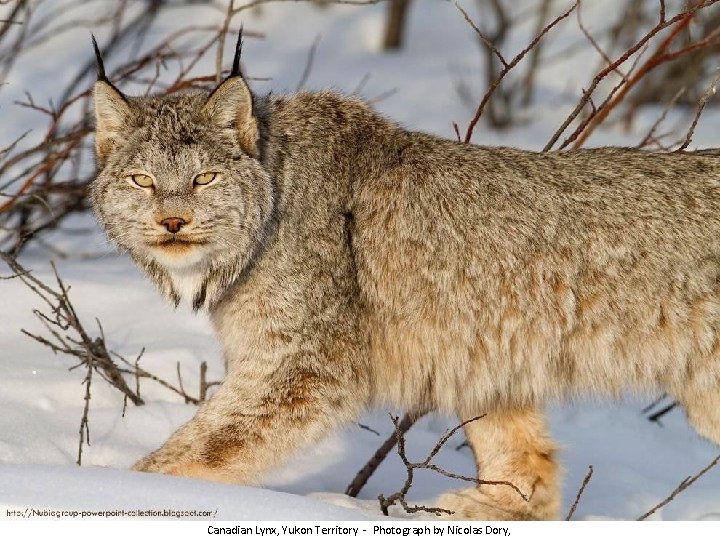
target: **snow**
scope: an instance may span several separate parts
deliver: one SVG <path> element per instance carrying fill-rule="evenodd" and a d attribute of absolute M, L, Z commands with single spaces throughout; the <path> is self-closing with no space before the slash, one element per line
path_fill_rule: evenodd
<path fill-rule="evenodd" d="M 79 469 L 66 466 L 33 464 L 29 465 L 5 465 L 0 472 L 0 492 L 10 510 L 24 510 L 30 508 L 60 511 L 109 511 L 125 509 L 160 512 L 165 511 L 190 514 L 182 516 L 198 519 L 237 520 L 257 519 L 258 514 L 269 519 L 298 520 L 356 520 L 369 519 L 368 514 L 326 503 L 311 497 L 307 497 L 244 486 L 212 485 L 209 490 L 206 482 L 182 478 L 156 475 L 149 479 L 145 474 L 106 468 L 86 467 Z"/>
<path fill-rule="evenodd" d="M 83 369 L 69 370 L 74 360 L 54 354 L 19 331 L 43 332 L 32 312 L 41 302 L 17 280 L 0 281 L 0 361 L 3 367 L 0 391 L 0 509 L 33 507 L 59 509 L 152 508 L 212 510 L 211 519 L 244 519 L 351 520 L 380 518 L 377 494 L 391 494 L 402 486 L 405 468 L 393 452 L 355 500 L 341 494 L 355 474 L 392 430 L 387 411 L 371 411 L 359 421 L 379 432 L 380 436 L 354 424 L 334 433 L 265 479 L 262 489 L 127 472 L 134 461 L 163 442 L 175 428 L 192 417 L 196 408 L 152 381 L 144 381 L 140 390 L 148 405 L 123 409 L 122 395 L 98 379 L 93 383 L 90 413 L 90 445 L 84 448 L 82 468 L 75 465 L 83 400 Z M 463 129 L 474 111 L 458 98 L 456 87 L 461 77 L 479 99 L 480 51 L 471 30 L 451 2 L 418 1 L 409 20 L 407 46 L 399 53 L 381 54 L 378 47 L 385 7 L 336 6 L 322 11 L 299 2 L 264 6 L 261 14 L 244 16 L 245 29 L 264 33 L 265 39 L 247 38 L 244 60 L 247 75 L 272 80 L 251 82 L 255 91 L 293 91 L 299 81 L 311 42 L 322 36 L 307 87 L 315 89 L 332 87 L 351 94 L 365 80 L 359 93 L 404 126 L 454 138 L 453 120 Z M 208 361 L 208 380 L 222 379 L 223 364 L 207 318 L 168 305 L 123 254 L 114 253 L 89 215 L 74 216 L 46 239 L 70 256 L 60 259 L 37 245 L 27 250 L 20 261 L 46 282 L 53 282 L 48 258 L 54 258 L 85 326 L 95 332 L 94 319 L 99 318 L 111 349 L 132 360 L 145 348 L 140 366 L 175 384 L 179 362 L 185 387 L 193 394 L 198 386 L 200 361 Z M 574 519 L 634 519 L 664 498 L 684 479 L 708 464 L 719 450 L 693 433 L 680 410 L 674 410 L 657 423 L 649 422 L 640 411 L 657 396 L 628 397 L 623 403 L 585 402 L 550 406 L 551 429 L 562 448 L 560 455 L 565 468 L 564 510 L 569 508 L 590 464 L 595 471 Z M 539 72 L 538 93 L 542 105 L 524 113 L 524 122 L 517 128 L 498 133 L 480 123 L 475 133 L 474 142 L 541 148 L 576 102 L 579 89 L 599 60 L 586 48 Z M 11 104 L 32 84 L 36 101 L 42 102 L 71 77 L 71 70 L 57 72 L 56 66 L 91 57 L 86 28 L 80 28 L 53 41 L 54 59 L 41 51 L 28 56 L 25 67 L 18 66 L 0 95 L 5 118 L 1 144 L 29 127 L 42 128 L 39 117 Z M 651 519 L 682 520 L 720 519 L 720 467 L 707 474 Z M 446 429 L 455 425 L 456 419 L 429 415 L 410 430 L 407 446 L 412 460 L 423 458 Z M 148 40 L 150 44 L 191 19 L 213 24 L 222 21 L 222 12 L 199 6 L 176 9 L 162 17 Z M 625 132 L 616 124 L 595 133 L 589 144 L 635 145 L 661 111 L 646 107 L 631 132 Z M 474 475 L 473 459 L 460 434 L 454 436 L 436 458 L 438 464 L 459 474 Z M 424 472 L 418 475 L 409 496 L 412 502 L 430 502 L 442 491 L 464 487 L 461 482 Z M 707 109 L 695 135 L 696 146 L 720 146 L 718 112 Z M 549 39 L 548 56 L 581 39 L 573 20 Z M 583 19 L 594 29 L 618 2 L 584 2 Z M 534 23 L 529 20 L 510 39 L 507 56 L 523 47 Z M 214 57 L 198 64 L 197 73 L 212 72 Z M 514 10 L 519 14 L 530 4 L 523 0 Z M 87 9 L 101 9 L 103 5 L 90 1 Z M 473 2 L 461 2 L 473 14 Z M 667 124 L 683 119 L 680 111 Z"/>

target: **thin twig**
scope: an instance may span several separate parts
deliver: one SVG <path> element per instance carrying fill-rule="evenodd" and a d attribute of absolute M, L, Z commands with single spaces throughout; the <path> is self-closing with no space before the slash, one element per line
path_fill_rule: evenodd
<path fill-rule="evenodd" d="M 131 375 L 136 378 L 136 387 L 140 388 L 138 380 L 145 378 L 156 382 L 167 389 L 180 396 L 187 403 L 195 405 L 199 405 L 201 400 L 190 395 L 181 388 L 175 386 L 165 380 L 130 362 L 122 356 L 114 352 L 110 353 L 129 367 L 127 368 L 118 368 L 121 373 Z M 218 383 L 207 383 L 207 387 L 211 386 Z"/>
<path fill-rule="evenodd" d="M 668 413 L 678 406 L 677 402 L 674 402 L 669 405 L 663 408 L 649 416 L 648 420 L 652 422 L 658 422 L 660 418 Z"/>
<path fill-rule="evenodd" d="M 225 41 L 234 12 L 234 4 L 235 0 L 230 0 L 220 32 L 216 54 L 216 70 L 215 80 L 216 84 L 220 83 L 222 79 L 223 65 L 223 56 Z"/>
<path fill-rule="evenodd" d="M 720 79 L 720 72 L 718 72 L 709 86 L 698 101 L 697 109 L 684 141 L 676 151 L 684 151 L 690 144 L 700 117 L 709 98 L 716 93 L 716 87 Z"/>
<path fill-rule="evenodd" d="M 93 368 L 94 368 L 93 364 L 92 355 L 88 355 L 86 376 L 83 382 L 85 386 L 84 405 L 79 430 L 79 442 L 77 459 L 76 464 L 81 467 L 82 461 L 83 444 L 90 444 L 89 421 L 89 411 L 91 395 L 91 388 Z"/>
<path fill-rule="evenodd" d="M 659 145 L 659 138 L 655 134 L 658 127 L 663 123 L 669 112 L 675 105 L 679 99 L 686 91 L 686 87 L 682 87 L 678 91 L 663 109 L 663 111 L 650 128 L 645 136 L 636 147 L 638 149 L 643 148 L 654 142 Z M 666 396 L 664 395 L 658 399 L 658 402 Z M 655 407 L 652 404 L 650 408 Z"/>
<path fill-rule="evenodd" d="M 550 151 L 561 136 L 590 100 L 593 93 L 606 76 L 614 71 L 636 53 L 645 47 L 648 42 L 664 29 L 683 21 L 703 7 L 708 7 L 716 3 L 720 0 L 708 0 L 689 8 L 669 19 L 665 18 L 663 9 L 659 22 L 633 45 L 627 49 L 614 61 L 596 74 L 571 113 L 565 119 L 542 150 Z M 574 139 L 564 141 L 563 146 L 570 144 Z"/>
<path fill-rule="evenodd" d="M 470 122 L 466 131 L 464 142 L 468 144 L 471 140 L 474 129 L 478 122 L 490 98 L 505 77 L 525 56 L 529 51 L 533 49 L 548 32 L 563 20 L 567 18 L 577 7 L 579 0 L 575 0 L 577 1 L 567 10 L 556 18 L 550 23 L 544 27 L 542 31 L 532 40 L 528 46 L 519 53 L 502 69 L 485 94 L 478 105 L 474 115 Z"/>
<path fill-rule="evenodd" d="M 357 426 L 360 428 L 364 430 L 379 436 L 382 434 L 376 430 L 365 424 L 357 422 Z"/>
<path fill-rule="evenodd" d="M 588 471 L 577 493 L 574 501 L 565 519 L 566 521 L 570 521 L 574 514 L 576 510 L 582 496 L 587 486 L 590 481 L 594 471 L 591 464 Z"/>
<path fill-rule="evenodd" d="M 532 49 L 529 55 L 528 67 L 523 80 L 523 95 L 521 99 L 522 105 L 527 107 L 531 104 L 535 83 L 535 75 L 540 64 L 540 60 L 543 42 L 539 42 L 537 46 Z M 553 0 L 543 0 L 538 10 L 536 26 L 534 34 L 536 35 L 541 32 L 546 23 Z"/>
<path fill-rule="evenodd" d="M 655 506 L 636 519 L 641 522 L 654 513 L 659 509 L 665 506 L 675 498 L 679 494 L 687 489 L 701 477 L 720 462 L 720 453 L 705 467 L 695 475 L 684 479 L 673 491 L 669 496 Z"/>
<path fill-rule="evenodd" d="M 455 1 L 454 5 L 460 12 L 482 42 L 500 61 L 504 68 L 508 68 L 509 64 L 494 44 L 477 26 L 472 20 L 466 11 Z"/>
<path fill-rule="evenodd" d="M 352 480 L 345 490 L 345 494 L 353 497 L 357 496 L 370 478 L 397 443 L 398 432 L 402 434 L 406 433 L 423 414 L 406 413 L 399 423 L 396 430 L 389 436 Z"/>
<path fill-rule="evenodd" d="M 664 400 L 668 397 L 667 393 L 664 393 L 661 395 L 654 401 L 642 409 L 641 412 L 643 415 L 648 413 L 657 406 Z"/>
<path fill-rule="evenodd" d="M 139 366 L 139 362 L 144 352 L 144 347 L 133 363 L 122 356 L 108 349 L 100 320 L 96 320 L 101 335 L 93 338 L 85 329 L 69 297 L 69 289 L 60 277 L 54 264 L 52 265 L 59 292 L 42 282 L 7 253 L 0 251 L 0 258 L 6 262 L 13 272 L 11 278 L 19 279 L 48 305 L 48 314 L 36 309 L 33 312 L 50 334 L 49 338 L 21 329 L 21 332 L 57 353 L 65 354 L 76 358 L 81 362 L 69 369 L 84 365 L 89 366 L 108 383 L 122 393 L 124 397 L 135 405 L 144 405 L 144 400 L 140 397 L 139 378 L 149 378 L 182 397 L 186 403 L 199 404 L 202 400 L 190 395 L 183 389 L 179 362 L 176 367 L 181 387 L 176 387 Z M 207 371 L 207 365 L 201 365 L 201 394 L 206 396 L 209 388 L 220 383 L 204 381 L 203 369 Z M 125 380 L 126 374 L 135 378 L 135 390 L 131 389 Z M 113 357 L 118 359 L 129 368 L 123 368 L 113 361 Z"/>
<path fill-rule="evenodd" d="M 608 55 L 597 42 L 590 32 L 586 28 L 582 20 L 581 9 L 582 4 L 580 2 L 576 11 L 576 17 L 578 24 L 578 26 L 590 44 L 602 58 L 606 65 L 610 65 L 613 63 Z M 627 75 L 620 71 L 616 66 L 614 70 L 622 79 L 626 79 Z"/>
<path fill-rule="evenodd" d="M 202 402 L 206 400 L 208 387 L 207 384 L 207 362 L 203 361 L 200 366 L 200 377 L 199 400 Z"/>
<path fill-rule="evenodd" d="M 314 61 L 315 55 L 321 39 L 321 35 L 317 35 L 314 40 L 309 50 L 304 68 L 300 79 L 296 87 L 295 91 L 297 92 L 303 89 L 308 79 L 311 72 Z"/>
<path fill-rule="evenodd" d="M 181 377 L 180 361 L 176 362 L 176 367 L 178 382 L 180 390 L 180 394 L 184 396 L 187 404 L 190 400 L 183 386 L 182 375 Z"/>
<path fill-rule="evenodd" d="M 287 1 L 297 2 L 312 1 L 310 0 L 254 0 L 248 2 L 245 4 L 236 8 L 233 13 L 234 14 L 266 4 Z M 328 3 L 342 5 L 361 6 L 377 4 L 388 0 L 328 0 Z"/>
<path fill-rule="evenodd" d="M 670 33 L 660 44 L 650 58 L 630 77 L 625 81 L 616 96 L 594 114 L 584 130 L 579 134 L 573 143 L 573 148 L 581 147 L 593 131 L 624 98 L 631 89 L 650 71 L 660 65 L 694 50 L 710 45 L 713 41 L 708 38 L 669 54 L 667 50 L 679 33 L 689 25 L 694 13 L 688 12 L 675 26 Z M 706 0 L 701 0 L 697 7 L 702 7 Z"/>
<path fill-rule="evenodd" d="M 410 462 L 405 451 L 405 436 L 400 430 L 400 424 L 397 417 L 390 416 L 396 429 L 397 447 L 398 454 L 406 468 L 406 479 L 400 490 L 386 498 L 382 493 L 378 497 L 382 513 L 388 516 L 388 508 L 398 502 L 406 512 L 413 513 L 420 511 L 432 513 L 437 515 L 444 514 L 452 514 L 452 510 L 434 507 L 428 507 L 420 505 L 411 506 L 406 503 L 406 496 L 412 486 L 415 469 L 431 470 L 450 478 L 457 479 L 473 483 L 478 486 L 485 485 L 506 486 L 514 491 L 525 501 L 529 501 L 530 496 L 525 494 L 514 483 L 503 480 L 490 480 L 464 476 L 452 473 L 432 463 L 432 461 L 449 439 L 460 429 L 472 422 L 482 419 L 486 415 L 481 415 L 465 421 L 446 432 L 437 442 L 423 462 Z"/>

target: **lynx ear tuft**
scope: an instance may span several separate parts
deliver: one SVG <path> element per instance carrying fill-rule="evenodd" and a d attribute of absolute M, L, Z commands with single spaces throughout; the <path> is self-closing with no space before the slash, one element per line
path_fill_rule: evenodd
<path fill-rule="evenodd" d="M 212 92 L 202 109 L 202 113 L 208 121 L 221 128 L 233 130 L 243 150 L 254 157 L 258 156 L 257 142 L 259 135 L 257 124 L 252 108 L 252 95 L 249 88 L 242 75 L 240 63 L 243 41 L 242 42 L 243 28 L 241 27 L 238 34 L 231 72 L 227 78 Z"/>
<path fill-rule="evenodd" d="M 258 157 L 258 149 L 257 144 L 259 135 L 257 122 L 253 114 L 252 94 L 242 76 L 231 76 L 218 86 L 209 97 L 201 111 L 206 120 L 220 128 L 233 130 L 243 150 L 254 157 Z"/>
<path fill-rule="evenodd" d="M 92 43 L 97 63 L 97 81 L 93 88 L 96 123 L 96 154 L 99 162 L 103 163 L 114 147 L 118 139 L 123 137 L 131 118 L 131 111 L 126 98 L 107 78 L 103 61 L 95 36 L 91 34 Z"/>
<path fill-rule="evenodd" d="M 96 153 L 99 163 L 104 162 L 120 140 L 124 139 L 130 125 L 132 117 L 132 112 L 126 98 L 111 84 L 105 80 L 98 80 L 93 88 L 96 123 Z"/>
<path fill-rule="evenodd" d="M 241 26 L 238 33 L 238 37 L 236 43 L 235 52 L 231 72 L 228 78 L 232 78 L 238 76 L 242 76 L 240 62 L 242 51 L 243 39 L 242 41 L 243 31 L 243 26 Z"/>
<path fill-rule="evenodd" d="M 107 81 L 104 65 L 101 52 L 98 45 L 94 34 L 91 34 L 91 38 L 94 51 L 96 59 L 97 79 L 100 81 Z"/>

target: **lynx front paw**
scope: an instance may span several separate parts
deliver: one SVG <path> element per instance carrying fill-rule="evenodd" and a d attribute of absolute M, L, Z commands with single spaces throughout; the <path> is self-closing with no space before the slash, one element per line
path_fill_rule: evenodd
<path fill-rule="evenodd" d="M 132 466 L 132 470 L 142 472 L 147 472 L 207 480 L 225 483 L 242 483 L 242 479 L 238 473 L 227 469 L 215 468 L 209 466 L 203 463 L 195 461 L 187 461 L 168 463 L 164 463 L 151 453 L 137 462 Z"/>
<path fill-rule="evenodd" d="M 436 506 L 452 511 L 453 514 L 443 514 L 443 519 L 460 520 L 490 520 L 494 521 L 527 520 L 549 520 L 558 519 L 559 501 L 546 501 L 542 504 L 533 504 L 532 496 L 527 503 L 520 495 L 515 492 L 494 496 L 484 492 L 476 487 L 459 491 L 446 493 L 438 499 Z"/>
<path fill-rule="evenodd" d="M 152 459 L 152 455 L 148 455 L 141 459 L 136 462 L 130 469 L 134 471 L 145 472 L 161 472 L 154 460 Z"/>

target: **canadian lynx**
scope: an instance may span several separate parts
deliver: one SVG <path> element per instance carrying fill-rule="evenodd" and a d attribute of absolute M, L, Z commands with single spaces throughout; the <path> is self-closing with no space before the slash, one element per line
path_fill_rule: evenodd
<path fill-rule="evenodd" d="M 401 129 L 359 100 L 328 92 L 260 97 L 252 95 L 235 60 L 231 75 L 211 93 L 195 92 L 159 97 L 127 98 L 107 80 L 98 54 L 98 79 L 94 88 L 98 174 L 91 188 L 94 208 L 109 237 L 132 257 L 173 303 L 186 302 L 209 312 L 229 367 L 223 386 L 163 446 L 138 462 L 133 469 L 250 484 L 294 453 L 372 406 L 451 412 L 464 419 L 487 414 L 465 428 L 482 479 L 509 481 L 530 497 L 526 501 L 508 485 L 485 485 L 443 495 L 437 505 L 455 512 L 454 519 L 554 519 L 559 516 L 560 492 L 555 446 L 548 435 L 541 407 L 548 401 L 587 395 L 618 396 L 626 392 L 665 390 L 683 405 L 698 433 L 720 444 L 720 158 L 693 154 L 657 154 L 614 148 L 547 153 L 468 145 Z"/>

